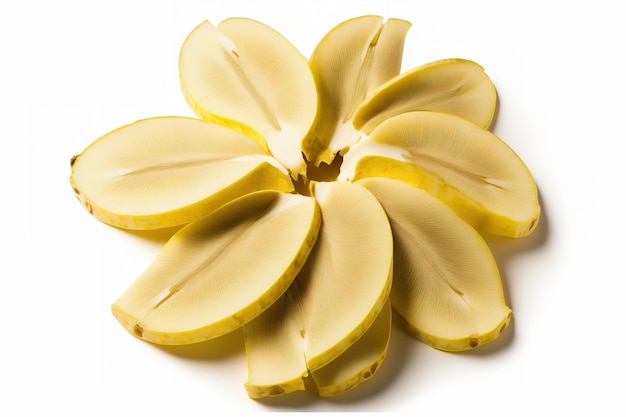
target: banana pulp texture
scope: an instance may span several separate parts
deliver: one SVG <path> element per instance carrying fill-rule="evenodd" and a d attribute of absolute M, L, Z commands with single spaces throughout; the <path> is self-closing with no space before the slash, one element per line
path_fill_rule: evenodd
<path fill-rule="evenodd" d="M 464 59 L 445 59 L 426 64 L 406 72 L 392 79 L 375 91 L 361 103 L 354 117 L 354 127 L 368 134 L 377 126 L 384 121 L 400 114 L 415 111 L 429 111 L 453 114 L 473 122 L 483 128 L 488 128 L 494 115 L 497 99 L 495 87 L 481 66 L 472 61 Z"/>
<path fill-rule="evenodd" d="M 307 159 L 315 165 L 323 163 L 330 164 L 337 154 L 345 152 L 358 138 L 359 134 L 352 124 L 352 119 L 359 105 L 373 90 L 398 74 L 400 70 L 405 36 L 411 25 L 406 21 L 398 19 L 390 19 L 385 22 L 381 16 L 363 16 L 345 21 L 331 30 L 320 42 L 315 49 L 310 59 L 310 67 L 319 90 L 318 117 L 314 132 L 303 143 L 302 149 Z"/>
<path fill-rule="evenodd" d="M 340 176 L 353 181 L 369 177 L 380 177 L 395 178 L 424 189 L 450 206 L 457 214 L 479 230 L 498 235 L 517 237 L 529 234 L 536 226 L 540 211 L 536 185 L 527 167 L 512 149 L 491 132 L 458 116 L 438 112 L 418 111 L 396 116 L 382 123 L 350 150 L 344 158 Z"/>
<path fill-rule="evenodd" d="M 265 313 L 244 326 L 249 372 L 246 388 L 251 397 L 281 394 L 304 388 L 303 377 L 313 370 L 313 377 L 320 385 L 320 393 L 325 392 L 330 395 L 355 386 L 358 381 L 364 380 L 363 375 L 379 364 L 385 352 L 390 330 L 389 321 L 383 318 L 369 337 L 376 340 L 354 345 L 365 334 L 382 310 L 390 292 L 393 254 L 391 230 L 383 209 L 371 193 L 354 183 L 317 183 L 314 193 L 321 207 L 322 225 L 318 239 L 306 263 L 285 295 Z"/>
<path fill-rule="evenodd" d="M 112 307 L 113 314 L 126 329 L 136 336 L 148 341 L 161 344 L 185 344 L 198 342 L 217 337 L 235 329 L 257 316 L 281 296 L 289 286 L 304 263 L 316 239 L 320 224 L 319 208 L 312 197 L 266 191 L 254 193 L 238 199 L 220 208 L 210 216 L 186 226 L 171 238 L 148 268 L 121 296 Z"/>
<path fill-rule="evenodd" d="M 72 160 L 72 170 L 70 181 L 79 200 L 97 219 L 114 226 L 130 229 L 153 229 L 181 225 L 202 217 L 235 198 L 258 190 L 271 189 L 288 192 L 293 190 L 293 185 L 285 169 L 245 135 L 216 124 L 183 117 L 158 117 L 138 121 L 115 130 L 98 139 Z"/>
<path fill-rule="evenodd" d="M 511 321 L 497 266 L 479 231 L 518 238 L 533 231 L 540 213 L 535 182 L 520 157 L 488 129 L 496 107 L 495 87 L 480 65 L 460 58 L 434 62 L 400 74 L 403 45 L 410 22 L 365 15 L 336 25 L 319 43 L 308 62 L 283 36 L 259 22 L 242 18 L 227 19 L 216 26 L 204 21 L 184 40 L 179 59 L 180 82 L 186 101 L 201 119 L 163 117 L 141 120 L 105 134 L 73 159 L 70 181 L 79 200 L 100 221 L 127 229 L 152 229 L 188 224 L 172 237 L 145 272 L 112 305 L 113 314 L 132 335 L 159 344 L 188 344 L 214 338 L 243 326 L 249 374 L 244 387 L 252 398 L 286 394 L 313 384 L 322 397 L 343 393 L 371 377 L 379 369 L 388 349 L 393 307 L 413 335 L 435 348 L 452 351 L 471 349 L 495 339 Z"/>
<path fill-rule="evenodd" d="M 328 364 L 316 370 L 312 371 L 311 375 L 320 395 L 325 397 L 336 396 L 354 388 L 374 375 L 380 367 L 387 354 L 391 334 L 392 314 L 391 305 L 388 301 L 376 319 L 364 334 L 349 347 L 345 352 Z"/>
<path fill-rule="evenodd" d="M 394 282 L 391 297 L 392 305 L 405 320 L 410 331 L 421 340 L 436 348 L 449 351 L 461 351 L 476 347 L 493 340 L 505 329 L 511 319 L 511 311 L 506 304 L 499 271 L 489 248 L 478 232 L 460 218 L 447 206 L 424 191 L 406 184 L 401 181 L 382 178 L 368 178 L 356 182 L 372 192 L 384 208 L 391 224 L 394 238 Z"/>
<path fill-rule="evenodd" d="M 281 35 L 272 29 L 256 21 L 243 18 L 232 18 L 222 22 L 216 27 L 205 21 L 192 31 L 182 46 L 179 59 L 180 80 L 183 92 L 192 109 L 203 119 L 223 124 L 245 133 L 282 163 L 294 176 L 305 171 L 305 163 L 302 157 L 301 142 L 308 134 L 317 114 L 317 94 L 313 78 L 306 59 Z"/>

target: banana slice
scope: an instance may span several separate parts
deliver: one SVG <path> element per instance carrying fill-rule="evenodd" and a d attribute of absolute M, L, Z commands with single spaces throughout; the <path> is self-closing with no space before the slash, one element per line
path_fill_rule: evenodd
<path fill-rule="evenodd" d="M 461 59 L 447 59 L 429 63 L 397 76 L 371 94 L 360 106 L 354 117 L 354 126 L 369 135 L 374 128 L 387 119 L 406 112 L 426 110 L 454 114 L 471 121 L 484 128 L 489 126 L 494 115 L 497 99 L 495 87 L 480 65 L 472 61 Z"/>
<path fill-rule="evenodd" d="M 72 160 L 72 172 L 69 180 L 79 200 L 96 218 L 110 225 L 131 229 L 155 229 L 183 224 L 204 216 L 231 200 L 254 191 L 268 189 L 289 192 L 293 190 L 293 185 L 287 172 L 273 158 L 266 156 L 261 148 L 247 137 L 223 126 L 183 117 L 159 117 L 139 121 L 115 130 L 98 139 Z"/>
<path fill-rule="evenodd" d="M 526 166 L 513 150 L 491 132 L 457 116 L 434 112 L 423 111 L 401 114 L 379 125 L 368 138 L 364 138 L 345 155 L 339 178 L 355 180 L 367 177 L 379 177 L 396 178 L 424 189 L 450 206 L 457 214 L 479 230 L 493 234 L 514 237 L 527 235 L 535 228 L 540 212 L 536 185 Z"/>
<path fill-rule="evenodd" d="M 343 353 L 336 359 L 311 374 L 320 396 L 327 397 L 339 395 L 354 388 L 373 376 L 380 367 L 387 353 L 391 332 L 392 316 L 391 305 L 389 300 L 374 322 L 366 332 Z"/>
<path fill-rule="evenodd" d="M 424 191 L 397 180 L 381 178 L 368 178 L 357 182 L 373 193 L 384 208 L 391 223 L 394 239 L 394 281 L 391 295 L 392 305 L 406 321 L 411 332 L 419 339 L 436 348 L 449 351 L 461 351 L 476 347 L 493 340 L 505 329 L 511 319 L 511 311 L 506 305 L 499 271 L 489 248 L 480 235 L 444 204 Z"/>
<path fill-rule="evenodd" d="M 352 125 L 352 118 L 359 105 L 373 90 L 398 74 L 400 70 L 405 36 L 411 25 L 407 21 L 396 19 L 389 19 L 386 23 L 381 16 L 363 16 L 345 21 L 334 28 L 321 40 L 311 56 L 310 64 L 319 92 L 319 113 L 315 132 L 303 145 L 303 151 L 309 161 L 317 165 L 323 162 L 329 165 L 338 152 L 343 152 L 358 140 L 359 134 Z"/>
<path fill-rule="evenodd" d="M 249 379 L 245 387 L 252 398 L 282 394 L 303 388 L 302 377 L 325 366 L 350 348 L 369 328 L 382 309 L 390 293 L 393 251 L 391 231 L 383 209 L 370 192 L 354 184 L 344 183 L 317 183 L 313 190 L 321 208 L 322 225 L 318 239 L 305 265 L 281 301 L 272 306 L 271 310 L 244 326 L 249 370 Z M 337 389 L 346 374 L 340 373 L 341 378 L 323 375 L 333 375 L 333 371 L 326 371 L 321 374 L 322 381 L 335 381 L 328 384 L 329 392 Z M 358 363 L 364 364 L 369 359 L 361 359 Z M 356 355 L 363 349 L 358 348 Z"/>
<path fill-rule="evenodd" d="M 307 344 L 306 354 L 308 369 L 315 370 L 325 365 L 350 346 L 371 324 L 382 308 L 390 292 L 392 273 L 393 246 L 390 226 L 384 211 L 376 199 L 360 187 L 348 182 L 317 183 L 314 188 L 314 194 L 320 206 L 322 215 L 322 227 L 318 241 L 294 285 L 299 300 Z"/>
<path fill-rule="evenodd" d="M 122 295 L 112 306 L 113 315 L 130 332 L 141 339 L 160 344 L 187 344 L 206 340 L 222 335 L 243 325 L 257 316 L 281 296 L 291 283 L 306 260 L 318 234 L 320 223 L 319 207 L 313 198 L 292 194 L 265 191 L 247 195 L 220 208 L 212 214 L 185 227 L 172 237 L 149 267 Z"/>
<path fill-rule="evenodd" d="M 305 58 L 281 35 L 272 29 L 256 21 L 243 18 L 232 18 L 222 22 L 216 27 L 206 21 L 195 28 L 186 39 L 181 49 L 179 60 L 180 79 L 183 92 L 190 106 L 201 118 L 224 124 L 241 131 L 253 138 L 294 174 L 305 172 L 305 162 L 302 156 L 301 142 L 308 133 L 317 113 L 317 94 L 313 78 Z"/>
<path fill-rule="evenodd" d="M 304 378 L 309 375 L 304 352 L 306 348 L 300 313 L 298 311 L 298 305 L 291 287 L 286 293 L 259 316 L 250 322 L 244 325 L 244 332 L 246 355 L 248 366 L 248 379 L 244 386 L 250 398 L 261 398 L 286 394 L 300 390 L 305 390 Z"/>

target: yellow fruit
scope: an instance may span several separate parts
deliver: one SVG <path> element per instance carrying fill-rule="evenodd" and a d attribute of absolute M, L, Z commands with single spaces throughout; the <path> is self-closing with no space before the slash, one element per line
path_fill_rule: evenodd
<path fill-rule="evenodd" d="M 271 157 L 264 155 L 260 147 L 244 135 L 216 124 L 180 117 L 159 117 L 139 121 L 112 131 L 97 140 L 72 160 L 71 184 L 77 197 L 93 216 L 110 225 L 130 229 L 154 229 L 184 224 L 207 215 L 222 205 L 236 198 L 258 190 L 269 189 L 290 192 L 293 185 L 285 169 Z"/>
<path fill-rule="evenodd" d="M 355 387 L 376 373 L 388 351 L 393 307 L 415 337 L 438 349 L 457 351 L 475 348 L 498 337 L 511 320 L 498 269 L 480 232 L 516 237 L 532 233 L 540 214 L 536 183 L 516 153 L 488 129 L 496 107 L 495 87 L 480 65 L 465 59 L 440 60 L 399 74 L 408 21 L 363 15 L 337 25 L 319 43 L 308 62 L 283 36 L 263 24 L 246 18 L 230 18 L 215 26 L 205 20 L 184 41 L 179 58 L 179 80 L 185 99 L 200 119 L 170 116 L 141 120 L 105 134 L 72 160 L 71 184 L 79 200 L 95 218 L 114 226 L 133 229 L 152 229 L 183 225 L 144 272 L 112 305 L 113 316 L 134 336 L 156 344 L 189 344 L 215 338 L 242 326 L 248 366 L 247 393 L 252 398 L 276 396 L 312 387 L 321 396 L 335 396 Z"/>
<path fill-rule="evenodd" d="M 148 341 L 161 344 L 187 344 L 206 340 L 222 335 L 243 325 L 260 314 L 283 294 L 290 285 L 307 258 L 318 234 L 320 223 L 319 210 L 314 198 L 268 191 L 250 194 L 227 204 L 208 216 L 183 228 L 171 238 L 148 268 L 124 293 L 112 306 L 113 314 L 126 329 L 136 336 Z"/>
<path fill-rule="evenodd" d="M 469 225 L 463 221 L 449 208 L 426 192 L 396 180 L 381 178 L 367 178 L 356 183 L 371 191 L 382 205 L 390 221 L 394 237 L 394 280 L 391 298 L 393 306 L 406 321 L 411 332 L 420 339 L 435 348 L 451 351 L 461 351 L 476 347 L 495 339 L 509 323 L 512 311 L 506 305 L 499 271 L 489 248 L 480 235 Z"/>
<path fill-rule="evenodd" d="M 306 353 L 308 369 L 317 369 L 333 359 L 359 337 L 372 322 L 386 301 L 391 285 L 392 263 L 393 252 L 391 230 L 384 212 L 374 197 L 359 187 L 346 182 L 317 183 L 314 195 L 321 207 L 322 225 L 319 239 L 295 284 L 296 291 L 300 291 L 301 306 L 305 312 L 303 319 L 309 340 Z"/>
<path fill-rule="evenodd" d="M 355 181 L 367 177 L 382 177 L 398 179 L 423 189 L 447 204 L 462 218 L 479 230 L 498 235 L 517 237 L 529 234 L 536 226 L 540 211 L 536 184 L 527 167 L 513 150 L 491 132 L 457 116 L 436 112 L 421 111 L 406 113 L 392 118 L 375 128 L 369 137 L 364 138 L 345 155 L 339 178 Z"/>
<path fill-rule="evenodd" d="M 383 308 L 390 292 L 392 264 L 392 235 L 384 211 L 373 195 L 361 187 L 347 182 L 316 183 L 314 194 L 321 208 L 322 225 L 318 239 L 306 263 L 283 298 L 273 305 L 271 309 L 244 327 L 249 370 L 249 378 L 246 387 L 250 396 L 256 397 L 286 393 L 304 387 L 300 379 L 309 372 L 320 369 L 349 349 L 368 329 Z M 334 378 L 319 376 L 326 382 Z M 332 375 L 333 371 L 326 371 L 321 375 Z"/>
<path fill-rule="evenodd" d="M 316 116 L 317 108 L 317 95 L 314 82 L 306 60 L 290 43 L 274 30 L 256 21 L 242 18 L 232 18 L 222 22 L 216 27 L 206 21 L 194 29 L 186 39 L 181 49 L 179 61 L 180 80 L 183 92 L 192 109 L 204 119 L 221 123 L 249 135 L 284 165 L 294 176 L 305 171 L 305 164 L 302 157 L 301 142 L 307 135 Z"/>
<path fill-rule="evenodd" d="M 390 19 L 385 22 L 381 16 L 363 16 L 348 20 L 336 26 L 322 39 L 311 56 L 310 64 L 319 92 L 319 113 L 314 133 L 303 144 L 302 151 L 315 167 L 323 163 L 330 164 L 338 153 L 343 153 L 358 140 L 359 134 L 352 125 L 352 119 L 360 103 L 375 89 L 398 74 L 400 70 L 405 36 L 411 23 L 398 19 Z"/>
<path fill-rule="evenodd" d="M 276 301 L 265 311 L 259 317 L 244 325 L 245 344 L 248 367 L 248 378 L 244 386 L 250 398 L 261 398 L 282 395 L 305 389 L 304 379 L 308 374 L 308 369 L 306 364 L 304 334 L 301 315 L 297 310 L 298 306 L 296 296 L 291 288 L 280 298 Z"/>
<path fill-rule="evenodd" d="M 430 111 L 454 114 L 471 121 L 484 128 L 488 128 L 495 112 L 497 98 L 495 88 L 481 66 L 471 61 L 462 59 L 447 59 L 429 63 L 406 72 L 390 80 L 361 103 L 354 118 L 354 124 L 356 128 L 368 134 L 382 122 L 400 114 L 415 111 Z"/>
<path fill-rule="evenodd" d="M 392 319 L 391 305 L 388 301 L 374 322 L 363 335 L 357 340 L 341 355 L 325 366 L 312 372 L 312 377 L 317 387 L 318 393 L 324 397 L 336 396 L 356 387 L 373 376 L 380 368 L 387 353 L 390 339 Z"/>

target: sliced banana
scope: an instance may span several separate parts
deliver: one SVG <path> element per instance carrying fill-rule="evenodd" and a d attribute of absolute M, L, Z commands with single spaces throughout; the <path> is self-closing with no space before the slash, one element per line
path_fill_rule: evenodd
<path fill-rule="evenodd" d="M 320 396 L 326 397 L 337 396 L 356 387 L 373 376 L 379 369 L 387 353 L 391 334 L 392 316 L 391 305 L 389 300 L 374 322 L 363 335 L 348 348 L 345 352 L 328 364 L 321 368 L 312 372 L 312 376 Z"/>
<path fill-rule="evenodd" d="M 131 229 L 154 229 L 184 224 L 204 216 L 231 200 L 254 191 L 268 189 L 289 192 L 293 190 L 293 185 L 287 172 L 272 158 L 266 155 L 260 147 L 247 137 L 223 126 L 185 117 L 157 117 L 136 122 L 117 129 L 98 139 L 72 160 L 71 184 L 79 200 L 96 218 L 110 225 Z"/>
<path fill-rule="evenodd" d="M 350 346 L 371 324 L 382 308 L 390 292 L 392 273 L 393 246 L 390 226 L 384 211 L 374 197 L 360 187 L 348 182 L 316 183 L 314 195 L 320 205 L 322 216 L 322 225 L 319 238 L 308 260 L 294 284 L 302 314 L 303 326 L 307 340 L 306 353 L 308 369 L 315 370 L 327 364 Z"/>
<path fill-rule="evenodd" d="M 315 184 L 314 194 L 321 208 L 322 224 L 317 241 L 305 265 L 283 298 L 268 311 L 244 326 L 249 370 L 249 379 L 245 386 L 251 397 L 283 394 L 303 387 L 301 380 L 310 371 L 316 371 L 346 352 L 368 329 L 382 310 L 390 292 L 393 252 L 391 230 L 383 209 L 372 194 L 363 188 L 348 182 Z M 320 378 L 331 392 L 347 385 L 345 373 L 335 374 L 331 371 L 323 371 Z M 371 359 L 375 362 L 370 355 L 357 361 L 360 365 Z M 355 348 L 354 359 L 362 354 L 363 348 Z M 350 359 L 342 359 L 342 369 Z M 376 349 L 378 359 L 382 353 Z"/>
<path fill-rule="evenodd" d="M 401 181 L 382 178 L 369 178 L 356 182 L 373 193 L 384 208 L 391 223 L 394 239 L 394 281 L 391 295 L 392 305 L 406 321 L 412 333 L 426 343 L 436 348 L 449 351 L 460 351 L 470 349 L 494 340 L 507 326 L 511 317 L 511 310 L 506 305 L 499 271 L 489 248 L 480 235 L 444 204 L 424 191 L 406 184 Z"/>
<path fill-rule="evenodd" d="M 307 158 L 316 165 L 323 163 L 330 164 L 338 152 L 343 152 L 359 139 L 359 134 L 352 125 L 352 119 L 359 105 L 373 90 L 398 74 L 400 70 L 405 36 L 411 24 L 403 20 L 391 19 L 385 22 L 381 16 L 363 16 L 345 21 L 334 28 L 321 40 L 311 56 L 310 64 L 319 92 L 319 109 L 315 132 L 303 145 L 302 149 Z"/>
<path fill-rule="evenodd" d="M 491 132 L 457 116 L 435 112 L 422 111 L 406 113 L 392 118 L 378 126 L 369 137 L 362 140 L 345 155 L 339 178 L 355 180 L 368 177 L 380 177 L 395 178 L 424 189 L 450 206 L 457 214 L 479 230 L 493 234 L 514 237 L 527 235 L 535 228 L 540 212 L 536 185 L 527 167 L 514 151 Z"/>
<path fill-rule="evenodd" d="M 367 134 L 384 121 L 394 116 L 411 111 L 433 111 L 454 114 L 471 121 L 484 128 L 489 126 L 494 115 L 497 99 L 495 87 L 481 66 L 474 62 L 462 59 L 447 59 L 429 63 L 406 72 L 390 80 L 367 98 L 359 107 L 354 118 L 354 126 Z"/>
<path fill-rule="evenodd" d="M 292 194 L 265 191 L 247 195 L 222 207 L 210 215 L 185 227 L 172 237 L 145 272 L 125 291 L 112 307 L 114 316 L 132 334 L 147 341 L 160 344 L 187 344 L 206 340 L 222 335 L 243 325 L 259 315 L 285 292 L 306 260 L 318 234 L 320 223 L 319 207 L 313 198 Z"/>
<path fill-rule="evenodd" d="M 304 352 L 306 348 L 301 316 L 298 310 L 297 300 L 294 300 L 294 294 L 289 288 L 286 293 L 258 317 L 244 325 L 246 356 L 248 367 L 248 379 L 244 386 L 250 398 L 261 398 L 281 395 L 305 389 L 304 378 L 309 375 Z"/>
<path fill-rule="evenodd" d="M 337 25 L 320 41 L 308 62 L 284 37 L 264 24 L 247 18 L 230 18 L 215 26 L 205 20 L 184 40 L 178 61 L 180 82 L 185 99 L 200 119 L 167 116 L 141 120 L 105 134 L 71 160 L 71 184 L 78 199 L 94 217 L 112 226 L 144 230 L 183 225 L 145 270 L 110 307 L 114 316 L 129 333 L 148 342 L 166 345 L 190 344 L 214 339 L 242 326 L 248 366 L 246 389 L 251 399 L 275 396 L 313 387 L 324 397 L 339 395 L 369 379 L 380 368 L 389 347 L 393 307 L 414 336 L 435 348 L 448 351 L 469 350 L 498 338 L 512 320 L 496 263 L 480 232 L 519 238 L 532 232 L 540 215 L 537 188 L 531 174 L 516 153 L 488 129 L 494 116 L 497 98 L 493 84 L 481 66 L 465 59 L 435 61 L 401 74 L 402 52 L 410 22 L 370 15 L 354 18 Z"/>
<path fill-rule="evenodd" d="M 281 35 L 272 29 L 254 20 L 242 18 L 232 18 L 222 22 L 216 27 L 206 21 L 195 28 L 186 39 L 181 49 L 179 60 L 180 79 L 183 92 L 189 104 L 200 117 L 230 126 L 252 137 L 295 175 L 305 171 L 305 162 L 302 156 L 301 143 L 308 133 L 315 119 L 317 110 L 317 94 L 313 78 L 306 59 Z"/>

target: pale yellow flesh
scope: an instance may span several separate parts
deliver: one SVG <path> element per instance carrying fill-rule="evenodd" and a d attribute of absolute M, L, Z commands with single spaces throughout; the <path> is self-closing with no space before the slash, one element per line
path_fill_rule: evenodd
<path fill-rule="evenodd" d="M 122 295 L 112 307 L 114 315 L 127 330 L 136 336 L 148 341 L 161 344 L 182 344 L 193 343 L 217 337 L 237 328 L 257 316 L 281 296 L 291 283 L 307 258 L 319 231 L 320 219 L 319 208 L 313 198 L 267 191 L 250 194 L 226 205 L 212 214 L 181 229 L 164 247 L 150 266 Z"/>
<path fill-rule="evenodd" d="M 397 19 L 390 19 L 385 22 L 381 16 L 363 16 L 348 20 L 335 27 L 322 39 L 311 56 L 310 64 L 319 92 L 319 113 L 314 134 L 304 143 L 302 149 L 307 158 L 315 164 L 330 163 L 338 152 L 344 151 L 358 139 L 358 133 L 352 126 L 352 118 L 359 105 L 367 96 L 373 90 L 398 74 L 400 70 L 405 36 L 410 26 L 408 22 Z"/>
<path fill-rule="evenodd" d="M 392 264 L 392 240 L 391 231 L 383 210 L 372 194 L 355 184 L 345 183 L 320 183 L 315 186 L 315 195 L 320 204 L 322 224 L 316 244 L 303 268 L 283 298 L 266 313 L 244 326 L 249 370 L 249 379 L 245 387 L 251 397 L 278 395 L 302 388 L 301 380 L 304 375 L 321 368 L 339 356 L 364 334 L 382 309 L 390 291 Z"/>
<path fill-rule="evenodd" d="M 313 78 L 306 60 L 287 40 L 274 30 L 256 21 L 242 18 L 232 18 L 222 22 L 216 27 L 206 21 L 193 30 L 182 46 L 179 61 L 180 80 L 183 92 L 189 104 L 200 117 L 233 127 L 252 137 L 294 174 L 304 172 L 305 166 L 301 151 L 301 142 L 308 133 L 317 113 L 317 95 Z"/>
<path fill-rule="evenodd" d="M 471 349 L 498 338 L 511 320 L 497 266 L 479 231 L 514 237 L 528 235 L 540 217 L 536 186 L 525 165 L 509 147 L 488 131 L 496 106 L 496 90 L 481 66 L 468 60 L 454 59 L 433 62 L 398 76 L 409 22 L 366 15 L 338 25 L 320 42 L 309 62 L 278 32 L 252 19 L 230 18 L 216 26 L 204 21 L 184 40 L 179 59 L 180 82 L 186 100 L 202 120 L 179 117 L 145 119 L 108 133 L 72 159 L 71 184 L 78 199 L 93 216 L 110 225 L 132 229 L 153 229 L 188 224 L 172 237 L 145 272 L 111 305 L 113 315 L 128 332 L 151 343 L 174 345 L 203 342 L 243 326 L 249 372 L 245 388 L 252 399 L 302 391 L 312 380 L 321 396 L 336 396 L 368 380 L 380 367 L 389 346 L 392 304 L 413 335 L 437 349 L 456 351 Z"/>
<path fill-rule="evenodd" d="M 441 113 L 423 111 L 406 113 L 391 119 L 377 127 L 368 138 L 364 138 L 344 157 L 340 178 L 354 181 L 365 177 L 379 177 L 396 178 L 424 189 L 450 206 L 457 214 L 479 230 L 493 234 L 514 237 L 527 235 L 535 228 L 540 212 L 536 185 L 527 167 L 514 151 L 491 132 L 457 116 Z"/>
<path fill-rule="evenodd" d="M 400 114 L 412 111 L 433 111 L 453 114 L 471 121 L 484 128 L 489 126 L 494 115 L 497 99 L 495 87 L 480 65 L 468 60 L 460 59 L 447 59 L 430 63 L 413 69 L 394 78 L 374 92 L 361 104 L 354 118 L 354 127 L 368 134 L 383 121 Z"/>
<path fill-rule="evenodd" d="M 184 224 L 208 214 L 222 205 L 238 197 L 257 190 L 270 189 L 285 191 L 294 190 L 288 173 L 272 158 L 266 155 L 260 147 L 246 136 L 219 125 L 185 117 L 159 117 L 139 121 L 115 130 L 98 139 L 73 160 L 70 181 L 79 200 L 96 218 L 111 225 L 132 229 L 154 229 Z"/>
<path fill-rule="evenodd" d="M 322 225 L 319 238 L 308 260 L 294 284 L 294 289 L 298 294 L 307 343 L 306 352 L 308 368 L 312 370 L 318 369 L 332 360 L 355 341 L 370 325 L 383 306 L 390 291 L 392 275 L 393 246 L 390 226 L 384 211 L 373 196 L 354 184 L 346 182 L 317 183 L 314 194 L 320 206 L 322 215 Z"/>
<path fill-rule="evenodd" d="M 383 206 L 391 223 L 394 237 L 394 281 L 391 295 L 392 305 L 405 320 L 414 335 L 435 348 L 451 351 L 461 351 L 477 347 L 498 337 L 510 321 L 511 311 L 506 305 L 499 271 L 489 248 L 480 235 L 445 205 L 424 191 L 397 180 L 378 178 L 369 178 L 356 182 L 372 192 Z"/>
<path fill-rule="evenodd" d="M 390 340 L 392 319 L 391 305 L 388 301 L 383 309 L 368 330 L 342 354 L 330 363 L 319 369 L 312 372 L 312 376 L 320 396 L 326 397 L 337 396 L 356 387 L 373 376 L 379 369 L 386 355 Z"/>
<path fill-rule="evenodd" d="M 308 374 L 304 349 L 304 342 L 300 315 L 295 313 L 297 307 L 293 292 L 287 289 L 287 292 L 258 317 L 244 326 L 246 357 L 248 365 L 248 379 L 244 386 L 250 398 L 261 398 L 282 395 L 305 389 L 304 379 Z"/>

